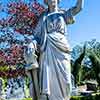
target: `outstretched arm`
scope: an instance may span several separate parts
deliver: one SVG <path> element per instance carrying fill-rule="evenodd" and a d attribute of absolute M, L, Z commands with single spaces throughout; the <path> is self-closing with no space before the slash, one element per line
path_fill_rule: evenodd
<path fill-rule="evenodd" d="M 79 13 L 82 9 L 83 8 L 84 0 L 77 0 L 76 5 L 66 11 L 64 11 L 64 17 L 67 25 L 68 24 L 73 24 L 75 21 L 74 17 L 72 17 Z"/>
<path fill-rule="evenodd" d="M 84 0 L 77 0 L 76 5 L 68 10 L 72 12 L 70 13 L 74 16 L 79 13 L 82 9 L 83 8 Z"/>

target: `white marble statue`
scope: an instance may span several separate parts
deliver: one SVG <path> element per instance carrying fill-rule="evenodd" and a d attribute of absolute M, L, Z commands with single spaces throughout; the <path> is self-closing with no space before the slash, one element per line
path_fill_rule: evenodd
<path fill-rule="evenodd" d="M 38 100 L 39 93 L 39 89 L 38 74 L 38 68 L 39 68 L 37 60 L 37 55 L 35 53 L 37 48 L 35 39 L 33 42 L 32 39 L 27 39 L 26 49 L 25 47 L 24 52 L 24 58 L 26 62 L 26 67 L 25 65 L 26 72 L 28 76 L 30 79 L 30 86 L 29 84 L 30 95 L 33 99 L 34 100 Z"/>
<path fill-rule="evenodd" d="M 40 51 L 39 62 L 39 85 L 40 91 L 39 100 L 69 100 L 71 91 L 71 77 L 70 58 L 70 49 L 69 44 L 65 35 L 66 34 L 67 34 L 66 28 L 67 29 L 66 25 L 74 23 L 73 17 L 77 14 L 79 13 L 82 8 L 82 2 L 84 0 L 77 0 L 76 5 L 73 7 L 67 10 L 63 10 L 58 7 L 60 0 L 44 0 L 44 2 L 48 7 L 48 9 L 42 14 L 38 24 L 36 28 L 33 33 L 34 36 L 36 40 Z"/>

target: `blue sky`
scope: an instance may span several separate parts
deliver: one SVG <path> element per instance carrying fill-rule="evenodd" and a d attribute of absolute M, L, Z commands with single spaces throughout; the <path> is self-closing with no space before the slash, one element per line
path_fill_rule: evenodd
<path fill-rule="evenodd" d="M 98 40 L 96 41 L 100 41 L 100 32 L 99 34 L 100 30 L 100 0 L 84 0 L 84 7 L 82 11 L 77 15 L 75 16 L 76 22 L 73 24 L 69 26 L 68 27 L 68 36 L 71 46 L 73 46 L 77 44 L 81 44 L 79 43 L 90 40 L 95 38 L 96 39 Z M 75 2 L 78 0 L 62 0 L 60 4 L 60 7 L 64 8 L 68 8 L 67 9 L 75 5 Z M 8 0 L 0 0 L 1 1 L 5 2 L 6 1 Z M 43 0 L 40 0 L 38 1 L 43 3 Z"/>
<path fill-rule="evenodd" d="M 99 14 L 100 10 L 100 0 L 83 0 L 85 1 L 83 10 L 75 17 L 76 19 L 76 23 L 72 25 L 68 28 L 69 33 L 69 37 L 71 45 L 75 45 L 80 43 L 81 42 L 88 40 L 90 40 L 94 38 L 96 38 L 99 42 L 100 40 L 100 12 Z"/>

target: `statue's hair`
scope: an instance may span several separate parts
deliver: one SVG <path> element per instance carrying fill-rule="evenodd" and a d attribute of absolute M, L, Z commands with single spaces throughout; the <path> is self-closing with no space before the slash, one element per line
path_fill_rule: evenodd
<path fill-rule="evenodd" d="M 48 0 L 44 0 L 44 3 L 47 4 L 48 4 Z M 58 4 L 60 1 L 62 0 L 58 0 Z"/>

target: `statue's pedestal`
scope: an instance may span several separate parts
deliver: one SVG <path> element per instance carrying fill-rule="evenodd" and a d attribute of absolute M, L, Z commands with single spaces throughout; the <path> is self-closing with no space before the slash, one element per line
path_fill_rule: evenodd
<path fill-rule="evenodd" d="M 38 77 L 37 73 L 38 75 L 38 69 L 34 69 L 27 71 L 28 78 L 29 76 L 30 78 L 31 82 L 30 80 L 29 91 L 30 95 L 33 99 L 34 100 L 36 99 L 34 98 L 38 98 L 39 94 L 39 88 Z"/>
<path fill-rule="evenodd" d="M 39 98 L 39 100 L 47 100 L 47 97 L 45 95 L 41 95 Z"/>

